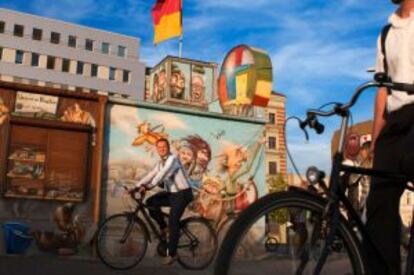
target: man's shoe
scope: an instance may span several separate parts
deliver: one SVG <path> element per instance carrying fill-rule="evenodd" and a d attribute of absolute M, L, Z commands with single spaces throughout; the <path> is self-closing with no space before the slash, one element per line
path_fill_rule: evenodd
<path fill-rule="evenodd" d="M 162 263 L 164 265 L 172 265 L 176 260 L 177 262 L 178 256 L 179 255 L 174 255 L 176 256 L 167 256 L 163 258 Z"/>

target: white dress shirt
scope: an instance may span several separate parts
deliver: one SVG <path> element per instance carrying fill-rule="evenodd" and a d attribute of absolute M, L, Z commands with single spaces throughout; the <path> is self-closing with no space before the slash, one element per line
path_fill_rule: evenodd
<path fill-rule="evenodd" d="M 188 178 L 180 161 L 175 155 L 171 154 L 164 160 L 160 160 L 150 172 L 136 184 L 136 187 L 143 185 L 147 188 L 150 189 L 161 183 L 164 183 L 164 187 L 166 191 L 174 193 L 186 189 L 191 188 Z"/>
<path fill-rule="evenodd" d="M 385 49 L 388 68 L 388 74 L 394 82 L 410 84 L 414 84 L 414 12 L 412 12 L 409 18 L 402 18 L 394 13 L 389 17 L 389 21 L 392 25 L 386 38 L 385 45 Z M 387 103 L 386 107 L 388 112 L 391 112 L 397 110 L 406 105 L 414 103 L 414 95 L 409 95 L 405 92 L 393 90 L 387 99 Z M 384 72 L 383 56 L 381 48 L 381 35 L 379 36 L 377 46 L 377 59 L 376 72 Z"/>

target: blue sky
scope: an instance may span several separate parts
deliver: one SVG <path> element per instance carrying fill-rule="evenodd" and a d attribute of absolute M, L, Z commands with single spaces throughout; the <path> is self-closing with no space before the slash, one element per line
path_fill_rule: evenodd
<path fill-rule="evenodd" d="M 285 94 L 287 98 L 287 114 L 303 116 L 306 108 L 315 107 L 331 101 L 346 101 L 356 86 L 372 77 L 364 71 L 375 64 L 376 41 L 378 34 L 395 7 L 387 0 L 253 0 L 184 0 L 184 57 L 216 62 L 220 63 L 229 49 L 238 44 L 244 43 L 268 51 L 272 59 L 274 70 L 274 89 Z M 178 55 L 178 41 L 174 40 L 163 43 L 156 47 L 152 46 L 152 24 L 150 10 L 155 0 L 55 0 L 7 0 L 1 1 L 0 6 L 20 11 L 62 20 L 141 38 L 140 58 L 150 66 L 155 65 L 167 54 Z M 306 144 L 300 132 L 295 129 L 296 125 L 292 124 L 288 129 L 289 144 L 300 167 L 315 164 L 327 169 L 329 165 L 330 143 L 332 133 L 339 123 L 336 119 L 325 120 L 327 131 L 323 136 L 311 136 L 310 142 Z M 364 95 L 354 111 L 354 122 L 371 118 L 374 92 Z"/>

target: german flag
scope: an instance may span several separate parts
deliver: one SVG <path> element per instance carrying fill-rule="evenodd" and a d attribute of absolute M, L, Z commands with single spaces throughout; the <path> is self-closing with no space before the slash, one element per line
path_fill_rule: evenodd
<path fill-rule="evenodd" d="M 154 26 L 154 44 L 158 44 L 158 43 L 168 39 L 182 35 L 182 0 L 158 0 L 155 4 L 152 9 L 152 14 Z"/>

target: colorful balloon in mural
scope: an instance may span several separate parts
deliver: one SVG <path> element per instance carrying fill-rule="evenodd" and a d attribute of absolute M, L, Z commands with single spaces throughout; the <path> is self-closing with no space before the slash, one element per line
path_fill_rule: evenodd
<path fill-rule="evenodd" d="M 253 106 L 266 107 L 270 98 L 272 87 L 272 65 L 269 55 L 264 51 L 244 45 L 239 45 L 232 49 L 225 58 L 222 64 L 218 82 L 218 95 L 220 103 L 224 113 L 236 115 L 250 115 Z"/>

